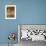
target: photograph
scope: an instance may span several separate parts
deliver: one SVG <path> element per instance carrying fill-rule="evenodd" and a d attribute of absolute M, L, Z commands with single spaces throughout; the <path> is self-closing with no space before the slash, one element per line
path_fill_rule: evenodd
<path fill-rule="evenodd" d="M 33 24 L 18 24 L 18 41 L 20 44 L 18 45 L 22 46 L 26 46 L 25 45 L 31 46 L 32 42 L 37 42 L 37 43 L 41 41 L 45 42 L 46 40 L 46 25 Z"/>
<path fill-rule="evenodd" d="M 16 5 L 5 5 L 5 19 L 16 19 Z"/>

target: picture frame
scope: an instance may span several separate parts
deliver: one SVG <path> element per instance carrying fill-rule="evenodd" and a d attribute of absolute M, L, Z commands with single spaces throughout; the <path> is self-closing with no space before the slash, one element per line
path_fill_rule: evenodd
<path fill-rule="evenodd" d="M 21 40 L 31 40 L 31 41 L 46 41 L 46 24 L 18 24 L 18 43 L 20 43 L 21 42 Z M 28 30 L 27 34 L 26 35 L 23 35 L 24 33 L 23 31 L 27 31 Z M 24 36 L 28 36 L 26 39 Z M 23 33 L 22 32 L 23 32 Z M 27 34 L 28 34 L 28 35 Z"/>
<path fill-rule="evenodd" d="M 16 19 L 16 5 L 5 5 L 5 19 Z"/>

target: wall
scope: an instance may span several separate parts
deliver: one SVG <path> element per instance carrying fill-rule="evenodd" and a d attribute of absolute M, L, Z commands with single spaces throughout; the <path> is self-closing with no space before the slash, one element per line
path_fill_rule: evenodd
<path fill-rule="evenodd" d="M 46 0 L 0 0 L 0 44 L 7 44 L 8 42 L 7 35 L 8 37 L 9 32 L 16 32 L 16 35 L 18 31 L 17 28 L 17 24 L 46 24 Z M 17 16 L 16 20 L 5 20 L 5 5 L 8 4 L 16 4 L 16 16 Z M 17 39 L 16 42 L 17 44 Z"/>

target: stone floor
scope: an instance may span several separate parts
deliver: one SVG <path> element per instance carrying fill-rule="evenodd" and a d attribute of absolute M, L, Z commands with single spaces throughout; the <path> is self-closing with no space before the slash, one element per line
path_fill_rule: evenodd
<path fill-rule="evenodd" d="M 9 45 L 7 44 L 0 44 L 0 46 L 7 46 Z M 9 46 L 18 46 L 18 44 L 11 45 L 11 43 Z"/>
<path fill-rule="evenodd" d="M 13 46 L 46 46 L 46 41 L 35 41 L 27 40 L 29 41 L 23 40 L 21 40 L 19 44 L 14 44 Z M 0 44 L 0 46 L 8 46 L 8 44 Z M 11 46 L 13 45 L 9 45 Z"/>
<path fill-rule="evenodd" d="M 46 42 L 44 41 L 35 41 L 27 40 L 29 41 L 23 40 L 20 41 L 20 46 L 46 46 Z"/>

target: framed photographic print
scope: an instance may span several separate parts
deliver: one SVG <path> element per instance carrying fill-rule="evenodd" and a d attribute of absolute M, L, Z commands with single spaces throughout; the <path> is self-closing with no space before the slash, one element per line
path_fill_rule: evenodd
<path fill-rule="evenodd" d="M 5 5 L 5 19 L 16 19 L 16 5 Z"/>
<path fill-rule="evenodd" d="M 37 41 L 46 41 L 46 24 L 18 24 L 18 42 L 19 42 L 26 40 Z"/>

